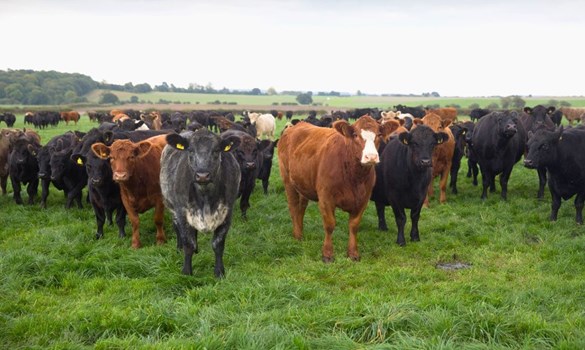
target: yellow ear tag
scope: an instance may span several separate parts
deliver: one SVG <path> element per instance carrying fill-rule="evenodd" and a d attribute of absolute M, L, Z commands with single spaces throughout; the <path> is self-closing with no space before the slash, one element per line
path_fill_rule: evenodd
<path fill-rule="evenodd" d="M 184 150 L 184 146 L 181 144 L 176 144 L 176 148 L 180 150 Z"/>
<path fill-rule="evenodd" d="M 403 139 L 402 143 L 403 141 L 403 144 L 408 145 L 408 140 L 407 139 Z"/>
<path fill-rule="evenodd" d="M 230 150 L 231 148 L 231 144 L 227 145 L 226 145 L 224 149 L 224 152 L 226 152 Z"/>
<path fill-rule="evenodd" d="M 443 139 L 441 139 L 443 138 L 439 139 L 437 143 L 439 144 L 443 143 Z"/>
<path fill-rule="evenodd" d="M 107 157 L 106 153 L 102 152 L 101 155 L 102 159 L 103 158 Z"/>
<path fill-rule="evenodd" d="M 77 164 L 82 165 L 83 165 L 83 162 L 81 158 L 78 158 L 77 163 Z"/>

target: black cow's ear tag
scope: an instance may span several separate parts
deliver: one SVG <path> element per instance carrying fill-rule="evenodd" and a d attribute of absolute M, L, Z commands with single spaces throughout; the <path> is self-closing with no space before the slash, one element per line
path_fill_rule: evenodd
<path fill-rule="evenodd" d="M 443 142 L 443 138 L 439 138 L 437 141 L 438 144 L 442 144 Z"/>
<path fill-rule="evenodd" d="M 404 145 L 408 145 L 408 141 L 405 137 L 404 139 L 403 137 L 402 142 Z"/>
<path fill-rule="evenodd" d="M 175 147 L 180 150 L 184 150 L 185 149 L 184 145 L 183 145 L 179 143 L 177 143 Z"/>
<path fill-rule="evenodd" d="M 83 165 L 83 160 L 80 158 L 77 159 L 77 164 L 82 165 Z"/>
<path fill-rule="evenodd" d="M 226 145 L 224 149 L 224 152 L 228 152 L 231 148 L 232 144 L 231 143 L 227 145 Z"/>

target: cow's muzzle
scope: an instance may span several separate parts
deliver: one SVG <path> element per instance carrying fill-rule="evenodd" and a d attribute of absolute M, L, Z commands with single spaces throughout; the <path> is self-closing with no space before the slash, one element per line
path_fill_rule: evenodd
<path fill-rule="evenodd" d="M 210 177 L 210 173 L 208 172 L 197 172 L 195 175 L 195 181 L 200 184 L 204 184 L 209 183 L 211 179 Z"/>

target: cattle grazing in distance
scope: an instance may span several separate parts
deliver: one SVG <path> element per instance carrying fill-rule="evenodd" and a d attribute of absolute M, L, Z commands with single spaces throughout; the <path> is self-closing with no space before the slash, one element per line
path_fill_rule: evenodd
<path fill-rule="evenodd" d="M 457 109 L 453 107 L 446 107 L 442 108 L 428 109 L 425 114 L 433 113 L 439 116 L 443 121 L 447 121 L 451 123 L 453 123 L 458 120 L 457 119 Z"/>
<path fill-rule="evenodd" d="M 261 139 L 265 136 L 270 140 L 274 140 L 275 129 L 276 125 L 275 122 L 275 118 L 270 114 L 262 114 L 258 115 L 257 113 L 249 113 L 250 122 L 255 126 L 257 133 L 256 138 Z"/>
<path fill-rule="evenodd" d="M 278 142 L 278 156 L 281 175 L 286 192 L 288 205 L 293 224 L 293 236 L 298 240 L 302 239 L 304 214 L 309 200 L 317 201 L 323 222 L 325 237 L 322 250 L 322 261 L 327 262 L 333 261 L 333 249 L 332 236 L 335 225 L 335 209 L 339 208 L 349 213 L 349 236 L 347 254 L 350 259 L 359 260 L 357 237 L 358 227 L 370 197 L 375 180 L 375 165 L 379 160 L 377 148 L 382 138 L 388 136 L 393 130 L 393 124 L 379 125 L 372 117 L 364 116 L 351 125 L 344 120 L 336 121 L 331 128 L 319 128 L 303 121 L 286 129 Z"/>
<path fill-rule="evenodd" d="M 6 123 L 7 127 L 12 128 L 14 125 L 16 121 L 16 117 L 13 113 L 7 112 L 3 112 L 5 113 L 0 113 L 0 122 L 3 121 Z"/>
<path fill-rule="evenodd" d="M 125 237 L 125 232 L 126 212 L 121 197 L 119 185 L 113 180 L 113 176 L 109 161 L 96 156 L 93 152 L 89 152 L 86 159 L 85 168 L 88 180 L 88 193 L 90 202 L 93 208 L 97 226 L 95 237 L 99 239 L 104 236 L 104 232 L 103 228 L 106 221 L 111 225 L 112 221 L 113 212 L 116 211 L 116 216 L 115 221 L 118 228 L 118 234 L 120 238 Z"/>
<path fill-rule="evenodd" d="M 452 121 L 446 120 L 434 113 L 429 112 L 422 119 L 422 123 L 428 126 L 436 133 L 442 132 L 447 134 L 448 138 L 444 139 L 434 147 L 432 157 L 432 175 L 428 190 L 428 195 L 424 202 L 425 207 L 429 207 L 429 198 L 434 194 L 433 185 L 433 179 L 438 176 L 440 177 L 439 184 L 439 189 L 440 193 L 439 198 L 440 203 L 445 203 L 447 199 L 446 192 L 449 176 L 451 169 L 453 156 L 455 148 L 455 140 L 451 131 L 448 127 Z"/>
<path fill-rule="evenodd" d="M 449 128 L 455 140 L 455 145 L 451 165 L 449 185 L 453 194 L 457 194 L 458 192 L 457 186 L 458 174 L 461 164 L 461 160 L 465 153 L 466 143 L 465 138 L 467 133 L 467 129 L 462 123 L 450 124 Z"/>
<path fill-rule="evenodd" d="M 483 200 L 487 199 L 487 190 L 489 186 L 490 192 L 495 192 L 495 177 L 500 173 L 501 198 L 507 200 L 508 183 L 514 164 L 518 162 L 522 156 L 524 152 L 526 140 L 526 132 L 515 111 L 504 111 L 502 112 L 492 112 L 479 120 L 475 127 L 472 138 L 472 145 L 475 156 L 476 155 L 482 177 L 482 184 L 483 188 L 481 197 Z"/>
<path fill-rule="evenodd" d="M 384 231 L 388 230 L 385 217 L 385 207 L 391 205 L 394 213 L 397 230 L 397 238 L 396 243 L 403 247 L 406 243 L 404 233 L 406 218 L 405 208 L 410 209 L 411 225 L 410 237 L 412 241 L 420 241 L 418 225 L 421 210 L 432 178 L 433 152 L 435 146 L 448 140 L 448 135 L 444 132 L 435 133 L 429 126 L 422 124 L 408 132 L 403 132 L 390 139 L 381 154 L 379 163 L 376 167 L 376 183 L 370 198 L 375 202 L 378 219 L 378 228 Z"/>
<path fill-rule="evenodd" d="M 61 118 L 68 126 L 69 122 L 74 122 L 75 126 L 76 125 L 80 118 L 80 114 L 76 111 L 69 111 L 65 112 L 61 112 L 60 115 Z"/>
<path fill-rule="evenodd" d="M 394 106 L 394 109 L 401 112 L 402 113 L 407 113 L 412 115 L 413 117 L 418 118 L 423 118 L 426 113 L 424 109 L 421 107 L 410 107 L 399 104 L 399 105 Z"/>
<path fill-rule="evenodd" d="M 33 204 L 38 192 L 38 186 L 39 180 L 37 174 L 39 169 L 38 164 L 37 155 L 41 147 L 40 143 L 33 139 L 26 137 L 19 137 L 12 146 L 12 150 L 9 156 L 9 174 L 13 191 L 13 198 L 17 204 L 22 205 L 23 201 L 21 195 L 21 184 L 27 185 L 28 204 Z"/>
<path fill-rule="evenodd" d="M 129 219 L 132 225 L 132 247 L 137 248 L 141 247 L 139 228 L 140 219 L 138 215 L 154 207 L 154 221 L 156 228 L 156 240 L 158 245 L 167 242 L 163 227 L 164 207 L 160 186 L 159 176 L 160 172 L 160 159 L 162 151 L 166 143 L 166 135 L 159 135 L 137 143 L 127 140 L 115 140 L 110 147 L 102 143 L 96 143 L 91 146 L 93 153 L 101 159 L 109 159 L 114 179 L 120 186 L 121 197 Z"/>
<path fill-rule="evenodd" d="M 578 122 L 582 120 L 585 115 L 585 108 L 560 107 L 562 108 L 558 109 L 560 110 L 567 120 L 571 126 L 572 126 L 574 122 Z"/>
<path fill-rule="evenodd" d="M 564 130 L 562 126 L 555 130 L 539 129 L 528 140 L 528 151 L 523 164 L 529 168 L 536 169 L 540 167 L 546 167 L 549 176 L 548 183 L 552 199 L 551 206 L 550 221 L 557 220 L 558 211 L 561 205 L 562 200 L 567 200 L 575 195 L 576 222 L 583 225 L 583 218 L 582 213 L 584 205 L 585 195 L 585 154 L 583 150 L 585 146 L 585 128 L 569 128 Z"/>
<path fill-rule="evenodd" d="M 490 113 L 491 112 L 489 109 L 475 108 L 470 111 L 470 118 L 472 122 L 476 122 L 477 121 L 484 116 Z"/>
<path fill-rule="evenodd" d="M 160 176 L 160 184 L 166 207 L 171 211 L 173 218 L 173 225 L 177 235 L 178 245 L 182 245 L 184 252 L 183 274 L 192 275 L 192 255 L 198 252 L 197 232 L 213 232 L 212 245 L 215 256 L 215 264 L 214 273 L 217 278 L 226 275 L 223 260 L 225 240 L 231 224 L 234 204 L 237 197 L 240 180 L 240 171 L 232 151 L 238 147 L 241 139 L 236 136 L 220 137 L 204 128 L 193 132 L 188 131 L 181 134 L 169 134 L 166 138 L 167 145 L 162 154 Z"/>
<path fill-rule="evenodd" d="M 540 129 L 555 130 L 555 125 L 550 117 L 555 111 L 555 107 L 551 107 L 547 108 L 541 105 L 538 105 L 533 108 L 527 106 L 522 110 L 525 112 L 520 115 L 520 119 L 526 131 L 529 135 Z M 537 194 L 537 198 L 540 199 L 544 198 L 544 190 L 547 178 L 546 173 L 546 169 L 542 167 L 537 168 L 537 172 L 539 179 L 539 186 Z"/>

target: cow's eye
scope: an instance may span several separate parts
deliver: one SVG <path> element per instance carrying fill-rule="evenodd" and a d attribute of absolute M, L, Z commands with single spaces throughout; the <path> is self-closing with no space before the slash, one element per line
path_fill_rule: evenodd
<path fill-rule="evenodd" d="M 540 148 L 541 150 L 545 150 L 545 151 L 549 149 L 549 148 L 548 144 L 545 143 L 541 145 Z"/>

